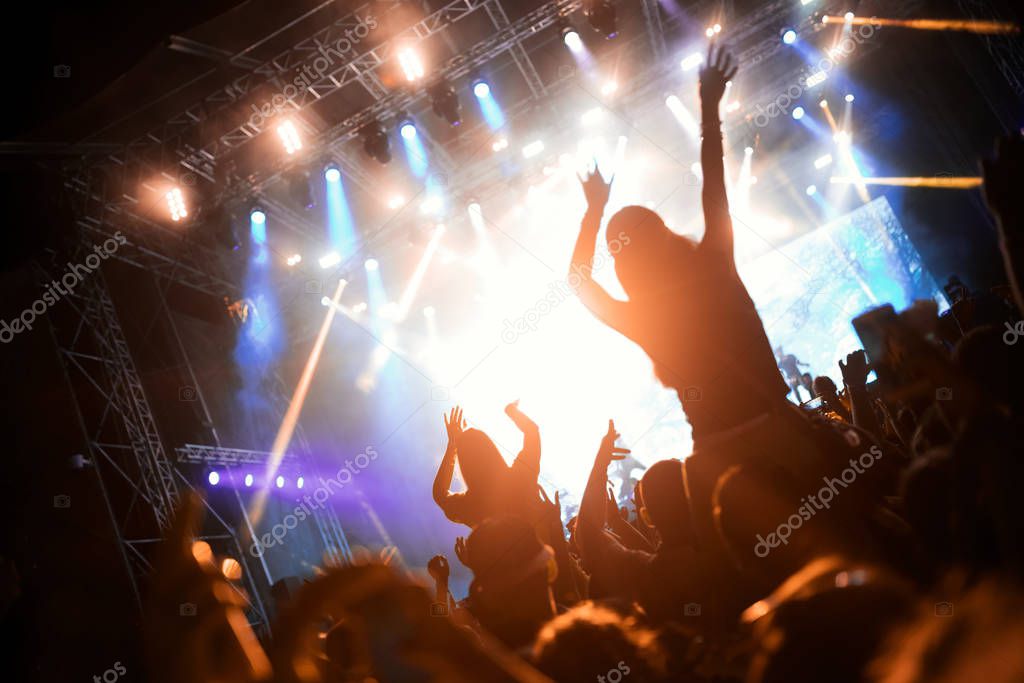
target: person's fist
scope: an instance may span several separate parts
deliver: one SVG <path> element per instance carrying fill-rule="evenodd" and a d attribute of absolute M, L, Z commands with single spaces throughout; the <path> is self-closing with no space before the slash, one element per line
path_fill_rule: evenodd
<path fill-rule="evenodd" d="M 428 572 L 435 581 L 447 581 L 449 574 L 449 565 L 445 555 L 436 555 L 429 560 L 427 567 Z"/>

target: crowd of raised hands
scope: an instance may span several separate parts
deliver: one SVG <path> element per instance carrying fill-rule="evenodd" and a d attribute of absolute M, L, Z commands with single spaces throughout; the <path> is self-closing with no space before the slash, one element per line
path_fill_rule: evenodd
<path fill-rule="evenodd" d="M 629 301 L 612 301 L 591 282 L 580 292 L 584 301 L 603 320 L 644 347 L 665 385 L 677 389 L 695 433 L 693 454 L 632 454 L 648 464 L 638 484 L 616 496 L 609 491 L 609 465 L 631 453 L 620 444 L 614 423 L 592 437 L 596 455 L 576 515 L 564 513 L 558 493 L 550 496 L 539 484 L 542 428 L 511 402 L 505 412 L 523 434 L 523 448 L 509 464 L 485 432 L 471 427 L 458 406 L 444 417 L 448 441 L 432 488 L 435 504 L 467 533 L 425 567 L 433 583 L 376 563 L 324 569 L 281 607 L 270 636 L 261 643 L 244 618 L 245 598 L 237 587 L 237 564 L 219 563 L 192 535 L 200 502 L 186 498 L 150 589 L 147 640 L 153 679 L 169 682 L 274 681 L 746 681 L 746 683 L 1024 681 L 1024 507 L 1017 486 L 1024 485 L 1020 345 L 1008 344 L 1006 330 L 1017 329 L 1023 298 L 1024 143 L 1019 135 L 1001 142 L 996 159 L 985 164 L 985 194 L 999 226 L 1009 285 L 1005 290 L 961 296 L 939 317 L 934 301 L 872 319 L 881 335 L 877 349 L 853 350 L 841 364 L 841 389 L 825 376 L 813 382 L 820 406 L 796 407 L 774 365 L 771 350 L 731 262 L 731 237 L 724 187 L 705 189 L 706 239 L 700 245 L 629 225 L 636 250 L 631 257 L 668 276 L 673 259 L 684 265 L 677 281 L 654 292 L 630 262 L 616 261 Z M 714 184 L 713 158 L 722 154 L 715 106 L 735 68 L 727 55 L 711 55 L 702 75 L 706 182 Z M 588 266 L 609 183 L 583 179 L 590 206 L 573 261 Z M 688 403 L 684 387 L 725 372 L 727 395 L 706 391 L 699 406 Z M 675 319 L 722 309 L 722 323 L 707 320 L 685 340 Z M 467 595 L 452 595 L 450 563 L 461 562 L 473 574 Z M 750 349 L 732 348 L 727 333 L 756 326 Z M 182 601 L 197 604 L 197 619 L 177 619 Z M 451 492 L 457 466 L 464 491 Z"/>

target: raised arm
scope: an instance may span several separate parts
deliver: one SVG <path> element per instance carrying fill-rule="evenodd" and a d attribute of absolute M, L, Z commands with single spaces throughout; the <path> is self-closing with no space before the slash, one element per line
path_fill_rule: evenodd
<path fill-rule="evenodd" d="M 459 406 L 455 406 L 448 415 L 444 416 L 445 425 L 448 436 L 448 443 L 433 484 L 433 499 L 443 510 L 450 495 L 449 489 L 453 480 L 458 438 L 465 427 L 462 410 Z"/>
<path fill-rule="evenodd" d="M 735 76 L 737 69 L 730 55 L 722 49 L 716 50 L 713 42 L 709 49 L 707 62 L 700 74 L 700 92 L 702 115 L 702 130 L 701 159 L 703 179 L 702 201 L 705 224 L 705 233 L 701 245 L 703 249 L 733 260 L 733 228 L 725 185 L 724 152 L 719 107 L 728 82 Z"/>
<path fill-rule="evenodd" d="M 541 453 L 540 431 L 537 425 L 519 409 L 517 400 L 505 406 L 505 413 L 523 433 L 524 437 L 523 447 L 516 461 L 521 466 L 526 467 L 536 477 L 539 473 L 539 468 Z"/>
<path fill-rule="evenodd" d="M 575 281 L 579 282 L 577 292 L 582 303 L 601 321 L 628 337 L 632 338 L 627 320 L 628 303 L 615 299 L 603 287 L 593 280 L 593 263 L 597 238 L 606 204 L 610 193 L 611 181 L 606 182 L 596 168 L 585 177 L 580 178 L 588 206 L 582 221 L 579 235 L 574 249 L 567 281 L 576 289 Z"/>
<path fill-rule="evenodd" d="M 582 558 L 586 564 L 592 566 L 599 564 L 611 545 L 616 542 L 603 532 L 606 524 L 606 511 L 605 484 L 607 480 L 607 468 L 612 460 L 621 459 L 623 455 L 629 453 L 628 449 L 616 447 L 614 443 L 619 436 L 615 430 L 613 421 L 609 420 L 608 430 L 601 443 L 583 495 L 577 519 L 576 535 Z"/>

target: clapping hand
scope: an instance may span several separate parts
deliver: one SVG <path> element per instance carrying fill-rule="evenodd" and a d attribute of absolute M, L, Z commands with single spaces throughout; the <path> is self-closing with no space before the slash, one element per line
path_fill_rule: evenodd
<path fill-rule="evenodd" d="M 461 407 L 457 406 L 451 410 L 449 414 L 444 416 L 444 421 L 446 430 L 448 437 L 448 449 L 457 448 L 458 439 L 466 428 L 466 424 Z"/>

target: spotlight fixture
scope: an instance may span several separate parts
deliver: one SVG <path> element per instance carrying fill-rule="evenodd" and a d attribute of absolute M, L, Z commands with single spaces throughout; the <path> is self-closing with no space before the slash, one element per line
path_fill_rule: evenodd
<path fill-rule="evenodd" d="M 562 22 L 560 29 L 560 34 L 564 44 L 572 53 L 577 54 L 583 51 L 584 47 L 582 40 L 578 32 L 570 25 L 566 22 Z"/>
<path fill-rule="evenodd" d="M 174 187 L 165 194 L 166 199 L 171 218 L 174 222 L 178 222 L 183 218 L 188 216 L 182 193 L 180 188 Z"/>
<path fill-rule="evenodd" d="M 691 71 L 701 65 L 704 59 L 704 55 L 699 51 L 693 53 L 681 60 L 680 65 L 683 71 Z"/>
<path fill-rule="evenodd" d="M 817 192 L 817 188 L 814 184 L 810 185 L 806 188 L 806 192 L 807 196 L 814 196 Z"/>
<path fill-rule="evenodd" d="M 276 478 L 275 483 L 278 489 L 279 488 L 283 488 L 285 483 L 284 477 L 280 475 L 279 474 Z"/>
<path fill-rule="evenodd" d="M 299 476 L 296 481 L 296 485 L 298 489 L 303 489 L 304 487 L 304 477 L 300 476 Z"/>
<path fill-rule="evenodd" d="M 286 264 L 289 266 L 294 266 L 301 262 L 302 258 L 300 254 L 296 253 L 297 254 L 293 254 L 286 259 Z"/>
<path fill-rule="evenodd" d="M 254 481 L 254 476 L 250 473 L 245 475 L 244 482 L 245 487 L 252 487 Z"/>
<path fill-rule="evenodd" d="M 798 121 L 802 119 L 806 113 L 804 108 L 802 106 L 798 106 L 792 110 L 792 118 Z"/>
<path fill-rule="evenodd" d="M 413 140 L 417 135 L 416 125 L 410 120 L 406 119 L 399 125 L 399 134 L 406 140 Z"/>
<path fill-rule="evenodd" d="M 411 46 L 400 50 L 398 54 L 399 63 L 408 82 L 413 82 L 420 79 L 424 76 L 425 70 L 422 62 L 417 52 Z"/>
<path fill-rule="evenodd" d="M 848 94 L 845 96 L 845 100 L 848 104 L 854 102 L 855 98 L 855 96 L 851 93 L 852 94 Z"/>
<path fill-rule="evenodd" d="M 209 472 L 207 479 L 210 485 L 215 486 L 219 484 L 220 480 L 220 475 L 215 469 Z"/>
<path fill-rule="evenodd" d="M 616 11 L 612 3 L 608 0 L 592 0 L 584 6 L 584 13 L 591 27 L 609 39 L 617 37 Z"/>
<path fill-rule="evenodd" d="M 434 84 L 427 89 L 427 93 L 431 100 L 432 108 L 435 114 L 440 118 L 444 119 L 452 126 L 457 126 L 461 124 L 461 105 L 455 90 L 448 82 L 442 80 Z"/>
<path fill-rule="evenodd" d="M 364 152 L 371 158 L 382 164 L 388 164 L 391 160 L 391 154 L 389 138 L 383 125 L 378 121 L 372 121 L 366 125 L 360 130 L 359 134 L 362 140 Z"/>
<path fill-rule="evenodd" d="M 791 28 L 787 28 L 782 33 L 782 39 L 783 43 L 787 45 L 791 45 L 795 43 L 797 39 L 798 35 L 796 31 Z"/>
<path fill-rule="evenodd" d="M 264 211 L 257 207 L 253 208 L 250 214 L 250 219 L 253 224 L 258 225 L 264 225 L 266 222 L 266 215 Z"/>
<path fill-rule="evenodd" d="M 377 271 L 379 268 L 379 264 L 376 259 L 371 257 L 365 260 L 364 264 L 364 268 L 368 271 Z"/>
<path fill-rule="evenodd" d="M 322 269 L 327 269 L 339 264 L 341 261 L 341 257 L 339 253 L 335 251 L 332 251 L 321 257 L 318 262 Z"/>
<path fill-rule="evenodd" d="M 478 79 L 474 81 L 472 88 L 474 96 L 480 99 L 487 98 L 490 94 L 490 86 L 484 79 Z"/>
<path fill-rule="evenodd" d="M 333 163 L 325 169 L 324 176 L 327 181 L 332 183 L 339 182 L 341 178 L 341 174 L 339 169 Z"/>
<path fill-rule="evenodd" d="M 286 120 L 277 127 L 277 131 L 288 154 L 293 154 L 302 148 L 302 144 L 297 130 L 292 120 Z"/>

